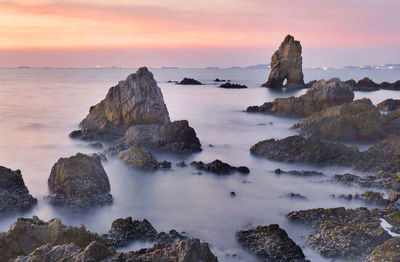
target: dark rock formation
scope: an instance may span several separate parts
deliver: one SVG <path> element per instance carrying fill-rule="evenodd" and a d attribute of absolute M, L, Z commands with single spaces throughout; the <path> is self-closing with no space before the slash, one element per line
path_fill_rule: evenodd
<path fill-rule="evenodd" d="M 131 217 L 128 217 L 124 219 L 121 218 L 113 221 L 110 231 L 106 234 L 104 236 L 112 243 L 114 247 L 122 247 L 127 245 L 132 242 L 138 241 L 159 242 L 165 242 L 172 243 L 178 241 L 184 240 L 188 237 L 179 233 L 175 230 L 170 230 L 170 233 L 161 232 L 159 233 L 151 224 L 148 220 L 144 219 L 143 221 L 135 220 L 133 221 Z"/>
<path fill-rule="evenodd" d="M 294 126 L 295 128 L 299 128 L 300 132 L 308 136 L 318 136 L 322 138 L 330 140 L 353 141 L 375 141 L 384 137 L 385 136 L 385 132 L 381 115 L 379 111 L 372 103 L 369 99 L 362 99 L 336 106 L 327 108 L 310 116 Z"/>
<path fill-rule="evenodd" d="M 382 89 L 393 90 L 400 90 L 400 80 L 397 81 L 393 83 L 384 82 L 380 84 L 380 88 Z"/>
<path fill-rule="evenodd" d="M 268 102 L 259 107 L 252 106 L 247 109 L 248 112 L 260 112 L 280 115 L 284 116 L 301 117 L 305 117 L 329 107 L 339 105 L 353 101 L 354 97 L 354 93 L 349 86 L 345 85 L 338 79 L 331 79 L 327 81 L 321 80 L 314 83 L 311 89 L 307 90 L 305 94 L 299 97 L 279 98 L 276 99 L 272 102 Z"/>
<path fill-rule="evenodd" d="M 267 82 L 262 86 L 273 88 L 279 88 L 283 87 L 283 83 L 286 78 L 287 82 L 286 87 L 291 88 L 303 88 L 304 84 L 302 68 L 302 48 L 300 42 L 295 40 L 293 36 L 287 35 L 277 51 L 272 56 L 270 65 L 271 67 L 271 71 Z"/>
<path fill-rule="evenodd" d="M 391 98 L 383 101 L 378 104 L 377 103 L 377 108 L 382 109 L 380 110 L 392 111 L 397 109 L 400 108 L 400 100 L 396 99 L 391 99 Z"/>
<path fill-rule="evenodd" d="M 176 164 L 178 167 L 187 167 L 187 164 L 183 161 L 180 162 Z"/>
<path fill-rule="evenodd" d="M 310 247 L 315 249 L 324 256 L 331 257 L 338 257 L 360 261 L 368 255 L 377 246 L 382 244 L 392 237 L 380 226 L 380 219 L 397 212 L 397 208 L 375 209 L 369 210 L 365 208 L 347 209 L 341 207 L 325 209 L 321 208 L 291 212 L 286 215 L 290 221 L 305 224 L 310 226 L 316 231 L 307 238 L 307 243 Z"/>
<path fill-rule="evenodd" d="M 27 211 L 37 203 L 37 199 L 32 197 L 29 192 L 25 184 L 20 170 L 16 170 L 14 171 L 5 167 L 0 166 L 0 213 L 7 212 L 20 212 Z"/>
<path fill-rule="evenodd" d="M 353 89 L 354 91 L 358 90 L 359 91 L 374 91 L 379 90 L 379 85 L 372 80 L 366 77 L 358 81 L 356 85 L 355 84 L 355 89 Z"/>
<path fill-rule="evenodd" d="M 225 83 L 219 86 L 220 88 L 233 89 L 242 89 L 249 88 L 245 85 L 235 84 L 231 83 L 227 82 L 229 83 Z"/>
<path fill-rule="evenodd" d="M 192 78 L 185 78 L 182 80 L 177 84 L 184 85 L 202 85 L 202 83 Z"/>
<path fill-rule="evenodd" d="M 70 139 L 71 138 L 78 138 L 82 136 L 82 130 L 75 130 L 73 131 L 69 134 Z"/>
<path fill-rule="evenodd" d="M 274 224 L 267 226 L 258 226 L 256 229 L 236 232 L 237 241 L 243 246 L 261 258 L 262 261 L 286 262 L 295 262 L 306 261 L 301 248 L 287 235 L 286 231 L 280 228 L 279 225 Z"/>
<path fill-rule="evenodd" d="M 356 88 L 357 82 L 353 79 L 349 79 L 351 80 L 344 81 L 344 84 L 348 85 L 351 89 L 351 90 L 355 91 L 358 89 Z"/>
<path fill-rule="evenodd" d="M 153 75 L 146 67 L 142 67 L 134 74 L 129 75 L 125 81 L 121 81 L 109 90 L 106 98 L 96 105 L 91 107 L 88 115 L 80 124 L 83 135 L 97 135 L 103 138 L 112 138 L 124 135 L 126 129 L 133 125 L 162 124 L 170 123 L 169 115 L 160 89 L 154 79 Z"/>
<path fill-rule="evenodd" d="M 49 197 L 51 204 L 70 207 L 71 208 L 89 208 L 94 205 L 112 203 L 112 197 L 110 193 L 110 185 L 108 177 L 101 163 L 100 157 L 97 155 L 87 155 L 79 153 L 74 156 L 67 158 L 61 158 L 53 166 L 48 180 L 48 184 L 50 193 Z"/>
<path fill-rule="evenodd" d="M 201 145 L 194 129 L 189 126 L 188 121 L 182 120 L 160 125 L 135 125 L 129 128 L 126 133 L 124 139 L 127 144 L 133 144 L 139 146 L 147 147 L 171 151 L 196 152 L 201 150 Z"/>
<path fill-rule="evenodd" d="M 191 162 L 191 165 L 195 167 L 197 169 L 202 170 L 220 175 L 226 175 L 231 174 L 235 172 L 238 172 L 242 174 L 246 174 L 250 173 L 250 171 L 247 166 L 243 166 L 235 167 L 223 162 L 219 160 L 215 160 L 215 161 L 206 164 L 201 161 L 195 161 Z"/>
<path fill-rule="evenodd" d="M 127 150 L 123 151 L 118 154 L 118 158 L 119 158 L 126 164 L 132 167 L 147 170 L 153 170 L 157 168 L 158 167 L 158 163 L 154 156 L 152 155 L 150 151 L 143 147 L 135 146 L 136 145 L 132 146 Z"/>
<path fill-rule="evenodd" d="M 388 240 L 381 245 L 377 246 L 369 256 L 362 262 L 373 262 L 386 261 L 391 262 L 400 261 L 400 237 L 395 237 Z"/>
<path fill-rule="evenodd" d="M 291 192 L 291 193 L 288 194 L 287 197 L 297 199 L 303 200 L 307 200 L 308 199 L 304 196 L 300 194 Z"/>
<path fill-rule="evenodd" d="M 324 174 L 320 172 L 314 171 L 298 171 L 294 170 L 290 171 L 284 171 L 280 169 L 276 169 L 274 172 L 279 175 L 283 174 L 287 174 L 289 175 L 305 177 L 318 176 L 324 176 Z"/>
<path fill-rule="evenodd" d="M 360 194 L 353 194 L 355 195 L 349 194 L 342 194 L 337 197 L 343 199 L 348 200 L 355 200 L 362 201 L 368 204 L 380 206 L 387 206 L 393 204 L 391 200 L 387 199 L 385 199 L 381 193 L 372 191 L 365 191 L 364 193 Z M 334 194 L 333 197 L 336 197 Z"/>
<path fill-rule="evenodd" d="M 158 163 L 158 167 L 164 169 L 170 169 L 172 165 L 171 162 L 170 162 L 166 160 L 163 161 Z"/>

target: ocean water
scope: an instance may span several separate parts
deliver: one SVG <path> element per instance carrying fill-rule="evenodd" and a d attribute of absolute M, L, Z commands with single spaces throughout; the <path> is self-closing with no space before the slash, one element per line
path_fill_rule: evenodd
<path fill-rule="evenodd" d="M 44 198 L 48 194 L 47 181 L 52 165 L 61 157 L 68 157 L 79 152 L 90 153 L 99 151 L 88 147 L 87 143 L 69 139 L 68 135 L 88 113 L 89 107 L 104 98 L 109 88 L 136 70 L 132 69 L 0 69 L 0 165 L 15 169 L 21 169 L 25 183 L 33 196 L 38 199 L 38 205 L 29 212 L 0 217 L 0 231 L 6 231 L 17 217 L 37 215 L 45 221 L 57 216 L 67 225 L 85 224 L 89 230 L 104 233 L 108 231 L 113 220 L 117 218 L 131 216 L 135 219 L 147 218 L 159 231 L 167 231 L 173 228 L 209 243 L 220 261 L 258 261 L 255 257 L 241 248 L 235 240 L 235 232 L 260 225 L 279 224 L 303 249 L 306 255 L 313 261 L 328 261 L 303 245 L 309 229 L 288 223 L 284 215 L 290 211 L 310 208 L 343 206 L 350 207 L 366 206 L 360 202 L 348 202 L 332 198 L 331 194 L 339 194 L 363 192 L 362 188 L 345 186 L 329 182 L 330 176 L 337 173 L 356 172 L 348 168 L 275 162 L 249 155 L 249 148 L 258 141 L 270 138 L 283 138 L 297 133 L 291 127 L 298 119 L 242 112 L 250 105 L 258 105 L 276 98 L 303 94 L 305 90 L 292 92 L 274 91 L 259 86 L 266 81 L 268 72 L 264 70 L 229 69 L 151 69 L 161 89 L 172 120 L 187 119 L 196 132 L 202 144 L 203 152 L 191 154 L 174 154 L 162 152 L 153 152 L 159 161 L 166 160 L 173 162 L 173 170 L 146 172 L 127 167 L 117 159 L 111 158 L 103 164 L 110 180 L 114 203 L 85 212 L 74 212 L 50 206 Z M 352 78 L 357 80 L 367 76 L 378 82 L 386 81 L 393 82 L 400 79 L 400 71 L 354 70 L 304 70 L 305 80 L 339 77 L 343 80 Z M 183 160 L 188 163 L 194 160 L 211 161 L 218 159 L 235 166 L 246 165 L 252 172 L 248 175 L 235 175 L 221 177 L 206 173 L 199 175 L 193 167 L 179 168 L 174 165 Z M 324 172 L 325 178 L 301 178 L 286 176 L 278 176 L 273 172 L 277 167 L 286 170 L 315 170 Z M 400 92 L 382 90 L 371 92 L 356 92 L 356 99 L 367 97 L 375 104 L 387 98 L 400 98 Z M 248 89 L 233 90 L 221 89 L 212 81 L 216 78 L 225 79 L 249 86 Z M 180 86 L 166 81 L 182 80 L 183 77 L 193 77 L 206 84 L 201 86 Z M 287 198 L 287 194 L 293 192 L 307 196 L 307 201 Z M 135 250 L 153 243 L 135 243 L 122 250 Z M 237 193 L 235 199 L 230 196 L 231 190 Z M 362 150 L 370 145 L 358 144 Z"/>

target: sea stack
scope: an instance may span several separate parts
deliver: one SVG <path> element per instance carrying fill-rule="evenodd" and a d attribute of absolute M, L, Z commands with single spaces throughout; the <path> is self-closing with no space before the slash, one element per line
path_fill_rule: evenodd
<path fill-rule="evenodd" d="M 285 79 L 288 80 L 285 87 L 290 88 L 304 88 L 304 82 L 302 68 L 302 48 L 300 42 L 295 40 L 293 36 L 287 35 L 277 51 L 272 56 L 270 65 L 271 67 L 271 71 L 267 83 L 263 84 L 264 87 L 275 88 L 282 88 Z"/>

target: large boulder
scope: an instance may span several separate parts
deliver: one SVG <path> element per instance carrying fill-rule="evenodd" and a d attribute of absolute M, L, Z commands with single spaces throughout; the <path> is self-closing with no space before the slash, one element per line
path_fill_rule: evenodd
<path fill-rule="evenodd" d="M 153 148 L 170 151 L 196 152 L 201 150 L 201 145 L 194 129 L 189 126 L 188 121 L 184 120 L 171 122 L 163 125 L 135 125 L 129 128 L 126 133 L 124 139 L 127 144 Z"/>
<path fill-rule="evenodd" d="M 133 125 L 165 124 L 170 122 L 168 111 L 164 102 L 162 93 L 155 80 L 152 73 L 146 67 L 142 67 L 134 74 L 129 75 L 125 81 L 121 81 L 115 86 L 110 88 L 105 99 L 99 103 L 91 107 L 88 115 L 80 124 L 83 135 L 91 135 L 120 136 L 124 134 L 127 128 Z"/>
<path fill-rule="evenodd" d="M 244 247 L 260 257 L 261 261 L 272 262 L 299 262 L 306 261 L 305 256 L 301 249 L 288 235 L 285 230 L 281 229 L 279 225 L 274 224 L 267 226 L 259 226 L 252 230 L 240 231 L 236 233 L 237 240 Z"/>
<path fill-rule="evenodd" d="M 271 67 L 271 71 L 267 82 L 262 86 L 273 88 L 279 88 L 283 87 L 283 83 L 286 78 L 287 81 L 286 87 L 291 88 L 304 88 L 304 82 L 302 68 L 302 48 L 300 42 L 295 40 L 293 36 L 287 35 L 277 51 L 272 56 L 270 65 Z"/>
<path fill-rule="evenodd" d="M 108 246 L 112 245 L 106 238 L 102 237 L 95 233 L 87 231 L 84 226 L 78 227 L 67 226 L 63 225 L 59 219 L 53 219 L 47 222 L 45 222 L 34 216 L 32 219 L 20 218 L 12 225 L 9 231 L 0 235 L 0 261 L 7 261 L 20 255 L 27 255 L 39 247 L 46 244 L 58 245 L 74 243 L 83 249 L 93 241 L 98 241 Z"/>
<path fill-rule="evenodd" d="M 22 212 L 27 210 L 34 206 L 37 203 L 37 199 L 32 197 L 29 192 L 25 184 L 20 170 L 16 170 L 14 171 L 6 167 L 0 166 L 0 213 L 7 212 Z"/>
<path fill-rule="evenodd" d="M 112 197 L 110 193 L 110 183 L 107 175 L 101 163 L 100 155 L 86 155 L 78 152 L 76 155 L 68 158 L 60 158 L 53 166 L 48 181 L 48 183 L 50 194 L 49 198 L 51 203 L 55 205 L 66 206 L 72 208 L 88 208 L 94 205 L 112 203 Z"/>
<path fill-rule="evenodd" d="M 277 98 L 272 102 L 268 102 L 259 107 L 249 107 L 247 111 L 250 112 L 260 112 L 280 115 L 284 116 L 301 117 L 305 117 L 329 107 L 339 105 L 353 101 L 354 97 L 354 93 L 349 86 L 341 82 L 340 79 L 335 78 L 327 81 L 323 80 L 316 81 L 310 89 L 305 94 L 298 97 L 292 96 L 288 98 Z"/>
<path fill-rule="evenodd" d="M 133 145 L 127 150 L 123 151 L 118 154 L 118 158 L 119 158 L 126 164 L 132 167 L 141 169 L 146 170 L 153 170 L 157 168 L 158 167 L 158 163 L 154 156 L 152 155 L 150 151 L 143 147 L 138 147 L 140 146 Z"/>
<path fill-rule="evenodd" d="M 400 100 L 398 99 L 393 99 L 389 98 L 377 104 L 377 108 L 382 109 L 380 110 L 392 111 L 397 109 L 400 108 Z"/>
<path fill-rule="evenodd" d="M 370 78 L 366 77 L 360 80 L 359 80 L 355 86 L 354 91 L 358 90 L 359 91 L 375 91 L 380 89 L 380 86 L 372 80 Z"/>
<path fill-rule="evenodd" d="M 320 112 L 314 114 L 303 120 L 294 126 L 300 129 L 301 133 L 311 136 L 318 136 L 322 138 L 330 140 L 357 141 L 372 141 L 380 139 L 385 136 L 384 131 L 382 117 L 379 111 L 372 103 L 369 99 L 362 99 L 347 103 L 333 107 L 326 108 Z"/>

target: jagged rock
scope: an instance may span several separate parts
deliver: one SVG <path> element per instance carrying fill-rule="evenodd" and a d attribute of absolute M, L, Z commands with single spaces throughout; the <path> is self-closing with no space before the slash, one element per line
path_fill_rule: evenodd
<path fill-rule="evenodd" d="M 270 139 L 259 142 L 251 147 L 250 152 L 255 155 L 263 156 L 269 159 L 274 160 L 290 162 L 328 163 L 342 165 L 351 165 L 353 161 L 358 160 L 360 153 L 356 147 L 350 148 L 342 144 L 327 142 L 323 141 L 316 137 L 305 138 L 301 136 L 297 135 L 295 136 L 291 136 L 280 140 Z"/>
<path fill-rule="evenodd" d="M 110 193 L 110 185 L 108 177 L 101 163 L 101 158 L 97 155 L 86 155 L 78 152 L 76 155 L 68 158 L 60 158 L 53 166 L 48 180 L 48 184 L 50 193 L 49 198 L 51 204 L 55 205 L 66 206 L 72 208 L 89 208 L 95 205 L 112 203 L 112 197 Z"/>
<path fill-rule="evenodd" d="M 393 135 L 400 135 L 400 128 L 399 130 L 400 122 L 400 108 L 396 109 L 397 110 L 392 111 L 385 115 L 382 115 L 383 123 L 384 128 L 386 136 Z"/>
<path fill-rule="evenodd" d="M 293 88 L 304 88 L 304 82 L 302 68 L 302 48 L 300 42 L 295 40 L 293 36 L 287 35 L 277 51 L 272 56 L 270 65 L 271 71 L 267 82 L 262 86 L 273 88 L 279 88 L 283 87 L 283 83 L 286 78 L 287 81 L 286 87 Z"/>
<path fill-rule="evenodd" d="M 177 84 L 184 85 L 202 85 L 202 83 L 192 78 L 185 78 L 182 80 Z"/>
<path fill-rule="evenodd" d="M 27 255 L 39 247 L 47 244 L 56 245 L 60 245 L 74 243 L 81 248 L 85 247 L 93 241 L 97 241 L 107 246 L 112 245 L 104 238 L 95 233 L 87 231 L 84 226 L 78 227 L 67 226 L 63 225 L 59 219 L 53 219 L 47 222 L 45 222 L 34 216 L 32 219 L 20 218 L 12 225 L 9 231 L 0 235 L 0 261 L 8 261 L 8 259 L 17 257 Z"/>
<path fill-rule="evenodd" d="M 305 94 L 298 97 L 278 98 L 272 102 L 268 102 L 259 107 L 252 106 L 247 109 L 248 112 L 260 112 L 280 115 L 284 116 L 301 117 L 305 117 L 329 107 L 339 105 L 353 101 L 355 95 L 348 85 L 344 85 L 339 79 L 335 78 L 327 81 L 321 80 L 314 83 L 312 87 Z"/>
<path fill-rule="evenodd" d="M 356 200 L 366 202 L 364 203 L 380 206 L 387 206 L 394 202 L 388 199 L 385 199 L 381 193 L 372 191 L 365 191 L 364 193 L 360 194 L 353 194 L 355 195 L 349 194 L 342 194 L 336 197 L 347 200 Z M 335 197 L 337 196 L 333 195 L 331 196 Z"/>
<path fill-rule="evenodd" d="M 304 200 L 306 200 L 308 199 L 304 196 L 300 194 L 291 192 L 291 193 L 288 194 L 287 197 L 292 198 Z"/>
<path fill-rule="evenodd" d="M 152 155 L 150 151 L 143 147 L 141 147 L 133 145 L 127 150 L 123 151 L 118 154 L 118 158 L 119 158 L 126 164 L 132 167 L 147 170 L 152 170 L 157 169 L 158 165 L 158 163 L 154 156 Z"/>
<path fill-rule="evenodd" d="M 161 168 L 166 169 L 170 169 L 172 165 L 172 163 L 166 160 L 163 161 L 158 163 L 158 167 Z"/>
<path fill-rule="evenodd" d="M 7 212 L 21 212 L 26 211 L 33 207 L 37 203 L 37 199 L 32 197 L 29 192 L 25 184 L 20 170 L 16 170 L 14 171 L 6 167 L 0 166 L 0 213 Z"/>
<path fill-rule="evenodd" d="M 170 243 L 178 241 L 185 240 L 187 237 L 179 233 L 175 230 L 170 230 L 170 233 L 161 232 L 159 233 L 151 224 L 148 220 L 144 219 L 143 221 L 135 220 L 133 221 L 131 217 L 128 217 L 124 219 L 121 218 L 113 221 L 110 231 L 103 236 L 106 238 L 112 243 L 114 247 L 121 247 L 126 246 L 131 243 L 135 241 L 162 242 L 166 242 Z"/>
<path fill-rule="evenodd" d="M 176 164 L 178 167 L 187 167 L 187 164 L 183 161 L 180 162 Z"/>
<path fill-rule="evenodd" d="M 374 81 L 369 78 L 366 77 L 358 81 L 355 87 L 355 90 L 362 91 L 374 91 L 379 90 L 379 85 L 374 82 Z"/>
<path fill-rule="evenodd" d="M 216 82 L 230 82 L 230 80 L 226 80 L 217 78 L 213 81 Z"/>
<path fill-rule="evenodd" d="M 369 210 L 365 208 L 347 209 L 340 207 L 325 209 L 321 208 L 291 212 L 286 215 L 289 221 L 309 225 L 316 231 L 307 238 L 307 244 L 326 257 L 338 257 L 360 261 L 368 255 L 377 246 L 382 244 L 392 237 L 380 226 L 380 219 L 398 211 L 396 208 L 376 209 Z"/>
<path fill-rule="evenodd" d="M 276 169 L 274 172 L 279 175 L 284 174 L 286 174 L 296 176 L 308 177 L 313 176 L 323 176 L 325 175 L 321 172 L 313 171 L 298 171 L 294 170 L 290 171 L 284 171 L 280 169 Z"/>
<path fill-rule="evenodd" d="M 180 120 L 163 125 L 134 125 L 128 129 L 125 135 L 124 140 L 127 144 L 131 144 L 170 151 L 194 152 L 201 151 L 201 145 L 199 139 L 197 138 L 195 130 L 189 126 L 188 121 L 184 120 Z"/>
<path fill-rule="evenodd" d="M 287 235 L 286 231 L 280 228 L 279 225 L 274 224 L 267 226 L 259 226 L 252 230 L 242 231 L 237 232 L 236 235 L 238 242 L 243 246 L 261 258 L 262 261 L 271 262 L 297 262 L 306 261 L 301 248 Z"/>
<path fill-rule="evenodd" d="M 363 261 L 366 262 L 382 262 L 380 261 L 391 262 L 400 261 L 400 239 L 399 237 L 395 237 L 388 240 L 384 243 L 381 245 L 377 246 L 369 256 Z"/>
<path fill-rule="evenodd" d="M 398 99 L 391 99 L 391 98 L 383 101 L 378 104 L 377 103 L 377 108 L 388 111 L 392 111 L 397 109 L 400 108 L 400 100 Z"/>
<path fill-rule="evenodd" d="M 234 84 L 227 82 L 229 83 L 225 83 L 219 86 L 220 88 L 233 89 L 242 89 L 249 88 L 246 85 Z"/>
<path fill-rule="evenodd" d="M 250 173 L 250 171 L 247 167 L 243 166 L 235 167 L 221 161 L 217 159 L 210 163 L 205 164 L 204 162 L 200 161 L 195 161 L 191 162 L 191 165 L 195 167 L 197 169 L 202 170 L 220 175 L 226 175 L 231 174 L 235 172 L 238 172 L 242 174 L 246 174 Z"/>
<path fill-rule="evenodd" d="M 301 133 L 310 136 L 318 136 L 322 138 L 330 140 L 353 141 L 374 141 L 383 138 L 385 135 L 385 131 L 383 127 L 383 121 L 380 112 L 372 103 L 369 99 L 360 99 L 362 100 L 357 100 L 337 106 L 327 108 L 310 116 L 294 126 L 294 127 L 299 129 Z"/>
<path fill-rule="evenodd" d="M 134 74 L 129 75 L 125 81 L 121 81 L 109 90 L 106 98 L 99 103 L 91 107 L 88 115 L 80 124 L 82 131 L 82 135 L 90 135 L 99 136 L 104 139 L 109 139 L 122 136 L 129 127 L 133 125 L 162 124 L 170 123 L 169 115 L 160 89 L 154 79 L 153 75 L 146 67 L 142 67 Z"/>

